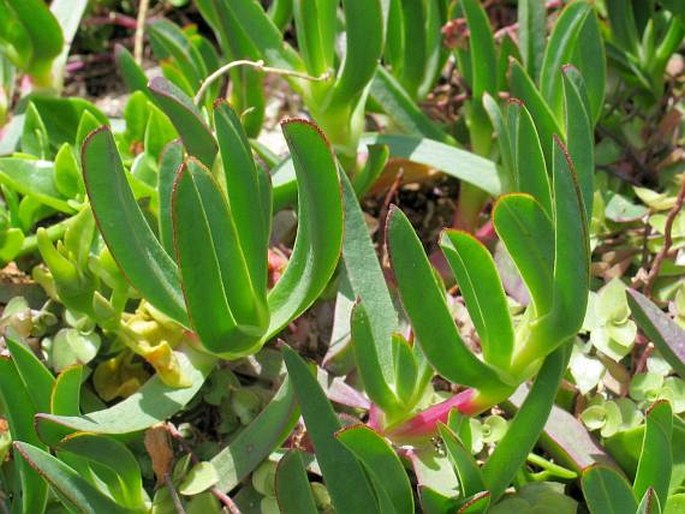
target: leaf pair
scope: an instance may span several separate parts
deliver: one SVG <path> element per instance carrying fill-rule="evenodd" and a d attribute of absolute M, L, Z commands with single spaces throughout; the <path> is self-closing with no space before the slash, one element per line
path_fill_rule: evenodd
<path fill-rule="evenodd" d="M 225 104 L 217 106 L 214 115 L 219 145 L 185 95 L 159 80 L 151 85 L 153 93 L 178 129 L 189 153 L 198 156 L 200 161 L 190 158 L 180 163 L 181 152 L 170 149 L 165 155 L 159 178 L 161 243 L 145 220 L 129 188 L 124 168 L 109 130 L 103 128 L 91 135 L 84 146 L 83 155 L 85 181 L 98 225 L 113 256 L 130 281 L 152 305 L 173 319 L 197 332 L 205 348 L 213 353 L 233 358 L 253 352 L 312 303 L 325 286 L 337 262 L 342 232 L 342 217 L 336 168 L 330 149 L 315 126 L 299 121 L 284 123 L 284 131 L 294 159 L 301 197 L 299 207 L 300 228 L 288 269 L 275 288 L 267 294 L 267 252 L 271 221 L 271 193 L 268 179 L 255 165 L 248 142 L 235 112 Z M 226 192 L 205 166 L 212 166 L 218 148 Z"/>

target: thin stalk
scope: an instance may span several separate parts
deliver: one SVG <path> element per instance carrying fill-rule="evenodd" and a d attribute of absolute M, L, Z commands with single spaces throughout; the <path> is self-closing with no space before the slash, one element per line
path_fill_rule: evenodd
<path fill-rule="evenodd" d="M 232 69 L 239 66 L 246 66 L 254 68 L 259 71 L 289 77 L 293 77 L 315 82 L 324 81 L 330 77 L 331 73 L 327 72 L 317 77 L 312 76 L 305 73 L 266 66 L 263 60 L 254 61 L 242 59 L 230 62 L 222 66 L 212 73 L 204 80 L 194 98 L 195 105 L 199 105 L 209 87 Z"/>
<path fill-rule="evenodd" d="M 66 230 L 71 223 L 73 218 L 70 217 L 46 228 L 47 235 L 50 241 L 53 242 L 63 237 Z M 25 238 L 21 249 L 15 258 L 17 258 L 34 253 L 38 250 L 37 236 L 34 234 Z"/>
<path fill-rule="evenodd" d="M 140 0 L 138 14 L 136 22 L 136 29 L 134 39 L 134 58 L 136 63 L 140 66 L 142 66 L 145 24 L 149 5 L 149 0 Z"/>

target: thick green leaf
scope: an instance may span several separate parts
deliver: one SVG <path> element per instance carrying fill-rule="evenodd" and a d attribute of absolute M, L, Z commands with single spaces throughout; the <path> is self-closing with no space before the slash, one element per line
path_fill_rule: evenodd
<path fill-rule="evenodd" d="M 563 132 L 560 128 L 553 112 L 545 100 L 535 86 L 535 85 L 522 66 L 517 61 L 513 61 L 511 65 L 510 80 L 510 87 L 512 95 L 522 101 L 532 116 L 538 131 L 539 137 L 548 167 L 552 167 L 553 138 L 554 134 L 562 136 Z"/>
<path fill-rule="evenodd" d="M 158 77 L 150 81 L 148 88 L 162 110 L 170 119 L 180 135 L 189 154 L 196 157 L 206 166 L 211 168 L 217 153 L 217 144 L 209 128 L 190 98 L 176 86 L 162 77 Z"/>
<path fill-rule="evenodd" d="M 355 457 L 334 437 L 334 433 L 340 429 L 341 425 L 332 407 L 311 371 L 299 355 L 289 348 L 285 348 L 284 357 L 290 378 L 304 418 L 308 433 L 313 443 L 319 465 L 321 469 L 335 509 L 341 514 L 350 514 L 362 512 L 377 513 L 377 504 L 371 486 L 361 465 Z"/>
<path fill-rule="evenodd" d="M 331 0 L 293 0 L 293 15 L 299 49 L 309 74 L 317 76 L 333 68 L 337 19 L 337 10 L 338 2 Z"/>
<path fill-rule="evenodd" d="M 495 94 L 497 89 L 497 78 L 496 69 L 497 55 L 492 31 L 487 14 L 484 9 L 477 0 L 462 0 L 460 4 L 465 16 L 470 33 L 469 42 L 472 81 L 471 86 L 473 98 L 479 101 L 484 93 Z"/>
<path fill-rule="evenodd" d="M 206 348 L 217 354 L 236 356 L 246 353 L 251 353 L 262 334 L 267 315 L 263 304 L 260 311 L 233 219 L 230 215 L 226 201 L 212 175 L 197 161 L 189 158 L 180 169 L 176 177 L 172 199 L 172 208 L 174 224 L 174 243 L 183 283 L 183 291 L 191 323 Z"/>
<path fill-rule="evenodd" d="M 457 514 L 484 514 L 487 512 L 491 502 L 491 493 L 488 491 L 482 491 L 466 499 L 457 511 Z"/>
<path fill-rule="evenodd" d="M 50 397 L 55 381 L 54 377 L 45 366 L 28 347 L 18 341 L 12 335 L 6 334 L 5 339 L 8 348 L 11 354 L 13 362 L 26 390 L 31 398 L 36 411 L 43 412 L 50 412 Z"/>
<path fill-rule="evenodd" d="M 530 194 L 538 201 L 548 216 L 552 217 L 552 201 L 550 180 L 542 145 L 536 127 L 530 114 L 525 105 L 512 103 L 510 107 L 514 111 L 509 115 L 516 116 L 516 148 L 515 152 L 518 184 L 517 191 Z"/>
<path fill-rule="evenodd" d="M 335 269 L 341 251 L 343 220 L 340 185 L 337 174 L 337 169 L 331 149 L 321 132 L 314 124 L 301 120 L 293 120 L 283 123 L 283 129 L 293 160 L 298 182 L 298 231 L 292 254 L 285 272 L 268 296 L 268 304 L 272 315 L 265 339 L 269 339 L 312 304 L 325 288 Z"/>
<path fill-rule="evenodd" d="M 33 198 L 45 205 L 67 214 L 73 214 L 75 210 L 58 191 L 54 182 L 54 166 L 52 162 L 9 157 L 0 159 L 0 182 L 19 193 Z"/>
<path fill-rule="evenodd" d="M 262 191 L 261 170 L 256 167 L 249 142 L 236 112 L 227 103 L 223 102 L 216 106 L 214 114 L 218 142 L 224 170 L 229 207 L 249 270 L 255 293 L 261 303 L 266 303 L 267 267 L 267 253 L 271 228 L 271 205 L 270 190 Z"/>
<path fill-rule="evenodd" d="M 377 103 L 403 133 L 426 137 L 444 143 L 453 142 L 452 138 L 432 120 L 422 112 L 412 98 L 402 87 L 399 81 L 392 76 L 385 68 L 379 66 L 371 82 L 370 91 L 370 98 Z"/>
<path fill-rule="evenodd" d="M 514 141 L 510 136 L 510 132 L 504 117 L 503 113 L 495 99 L 485 92 L 482 98 L 483 106 L 496 133 L 497 141 L 502 163 L 507 173 L 507 180 L 510 182 L 504 190 L 511 190 L 515 183 L 517 171 L 515 160 L 515 149 L 513 146 Z M 511 105 L 508 109 L 512 109 Z"/>
<path fill-rule="evenodd" d="M 12 437 L 15 441 L 20 440 L 44 448 L 36 433 L 33 420 L 36 410 L 28 390 L 12 360 L 5 356 L 0 356 L 0 397 L 4 406 L 4 415 L 7 419 Z M 15 491 L 14 510 L 23 514 L 42 513 L 45 508 L 48 492 L 47 486 L 38 473 L 28 466 L 24 461 L 17 458 L 16 465 L 19 480 Z"/>
<path fill-rule="evenodd" d="M 89 112 L 103 125 L 108 125 L 109 121 L 106 115 L 99 110 L 95 105 L 85 99 L 76 97 L 66 98 L 60 98 L 44 95 L 31 95 L 30 100 L 36 107 L 44 123 L 52 145 L 57 148 L 64 143 L 74 144 L 79 124 L 84 112 Z"/>
<path fill-rule="evenodd" d="M 536 80 L 539 76 L 542 65 L 542 60 L 544 53 L 545 41 L 546 8 L 543 1 L 539 0 L 520 0 L 518 3 L 518 13 L 517 13 L 519 45 L 525 66 L 529 76 Z"/>
<path fill-rule="evenodd" d="M 288 45 L 284 43 L 282 34 L 265 12 L 258 0 L 217 0 L 220 5 L 218 12 L 225 10 L 233 16 L 252 44 L 261 54 L 268 65 L 286 69 L 304 71 L 304 63 L 298 54 Z"/>
<path fill-rule="evenodd" d="M 211 71 L 206 69 L 201 54 L 182 30 L 172 22 L 164 18 L 157 18 L 147 24 L 148 34 L 153 49 L 160 60 L 172 58 L 186 80 L 191 89 L 185 92 L 191 96 L 199 88 L 204 77 Z"/>
<path fill-rule="evenodd" d="M 588 110 L 592 126 L 598 122 L 603 113 L 605 92 L 607 87 L 607 71 L 604 41 L 597 15 L 592 11 L 580 29 L 576 46 L 569 61 L 572 65 L 579 69 L 587 88 L 587 95 L 590 106 Z"/>
<path fill-rule="evenodd" d="M 81 475 L 85 478 L 91 473 L 104 480 L 110 493 L 123 507 L 127 507 L 133 511 L 145 509 L 141 472 L 136 458 L 125 445 L 112 438 L 85 433 L 78 433 L 70 436 L 61 441 L 55 450 L 60 458 L 64 458 L 64 453 L 81 458 L 87 463 Z"/>
<path fill-rule="evenodd" d="M 366 392 L 370 399 L 386 413 L 391 413 L 397 410 L 400 406 L 392 387 L 395 382 L 392 350 L 390 333 L 385 334 L 383 338 L 379 338 L 380 334 L 374 333 L 376 323 L 372 322 L 366 308 L 366 304 L 360 302 L 356 304 L 352 312 L 352 319 L 351 323 L 353 347 L 358 371 Z"/>
<path fill-rule="evenodd" d="M 666 504 L 672 472 L 672 442 L 673 414 L 669 401 L 663 400 L 654 404 L 649 410 L 646 417 L 646 426 L 641 453 L 633 486 L 633 492 L 637 498 L 642 498 L 649 488 L 653 488 L 660 502 Z"/>
<path fill-rule="evenodd" d="M 586 90 L 582 87 L 583 79 L 577 69 L 569 66 L 563 68 L 563 82 L 566 118 L 566 127 L 568 152 L 576 173 L 585 209 L 585 218 L 589 221 L 592 217 L 592 206 L 594 194 L 594 173 L 595 167 L 594 154 L 591 150 L 594 146 L 594 132 L 590 118 L 591 114 L 587 109 L 589 103 Z"/>
<path fill-rule="evenodd" d="M 42 439 L 50 444 L 55 444 L 66 434 L 76 431 L 92 432 L 98 434 L 124 434 L 141 431 L 171 417 L 191 401 L 216 363 L 214 359 L 198 353 L 189 348 L 184 348 L 183 353 L 176 354 L 181 367 L 181 375 L 187 378 L 192 385 L 186 388 L 175 388 L 165 385 L 158 375 L 153 376 L 138 391 L 119 403 L 109 408 L 79 416 L 62 416 L 46 414 L 39 414 L 36 419 L 36 428 Z"/>
<path fill-rule="evenodd" d="M 276 482 L 275 486 L 278 503 L 280 510 L 283 514 L 317 514 L 318 512 L 315 501 L 302 459 L 300 450 L 293 449 L 288 452 L 279 462 L 276 473 Z"/>
<path fill-rule="evenodd" d="M 14 447 L 28 464 L 35 470 L 43 476 L 63 503 L 76 512 L 86 514 L 98 514 L 104 512 L 115 514 L 129 514 L 133 512 L 145 512 L 145 509 L 132 509 L 121 506 L 114 500 L 101 492 L 73 469 L 48 453 L 30 444 L 22 442 L 15 442 Z"/>
<path fill-rule="evenodd" d="M 661 514 L 661 510 L 662 511 L 659 498 L 655 491 L 652 487 L 648 487 L 637 509 L 636 514 Z"/>
<path fill-rule="evenodd" d="M 646 297 L 634 289 L 627 289 L 628 301 L 633 317 L 637 321 L 641 328 L 680 377 L 685 379 L 685 332 L 666 314 Z"/>
<path fill-rule="evenodd" d="M 121 76 L 127 89 L 131 93 L 138 91 L 143 92 L 148 98 L 153 99 L 147 87 L 148 79 L 141 67 L 135 61 L 133 56 L 126 47 L 117 43 L 114 47 L 114 54 L 118 69 Z"/>
<path fill-rule="evenodd" d="M 340 430 L 336 436 L 360 461 L 369 475 L 379 497 L 388 497 L 393 513 L 414 514 L 414 503 L 411 485 L 403 466 L 394 449 L 379 435 L 370 428 L 362 425 L 357 425 Z"/>
<path fill-rule="evenodd" d="M 554 403 L 555 398 L 570 355 L 570 348 L 566 346 L 558 349 L 546 358 L 525 401 L 510 424 L 504 437 L 497 445 L 494 451 L 487 461 L 482 471 L 487 490 L 491 492 L 493 501 L 497 499 L 502 495 L 533 448 L 542 432 L 545 422 Z"/>
<path fill-rule="evenodd" d="M 29 38 L 31 50 L 25 58 L 29 61 L 21 64 L 32 75 L 39 86 L 46 87 L 52 85 L 51 69 L 52 61 L 62 52 L 64 41 L 62 30 L 57 20 L 44 3 L 39 0 L 9 0 L 9 4 L 16 14 L 16 20 L 6 20 L 22 26 Z M 15 25 L 14 30 L 18 30 Z"/>
<path fill-rule="evenodd" d="M 439 373 L 452 382 L 479 388 L 489 388 L 496 387 L 502 383 L 493 369 L 479 360 L 468 348 L 461 337 L 446 303 L 444 290 L 438 283 L 420 242 L 407 217 L 397 208 L 392 206 L 387 223 L 387 239 L 391 262 L 403 306 L 412 324 L 413 329 L 428 360 Z"/>
<path fill-rule="evenodd" d="M 610 39 L 625 51 L 636 56 L 638 55 L 638 49 L 640 42 L 635 21 L 632 2 L 626 2 L 623 0 L 607 0 L 607 4 L 606 8 L 609 20 L 611 31 Z"/>
<path fill-rule="evenodd" d="M 175 180 L 177 172 L 183 163 L 183 157 L 184 151 L 182 143 L 178 140 L 174 140 L 165 147 L 161 153 L 158 174 L 157 188 L 159 196 L 159 217 L 158 221 L 159 229 L 159 237 L 161 244 L 169 256 L 173 258 L 175 254 L 173 243 L 173 232 L 172 211 L 171 206 L 174 180 Z"/>
<path fill-rule="evenodd" d="M 83 172 L 86 188 L 99 229 L 113 257 L 133 286 L 154 306 L 180 323 L 188 325 L 187 318 L 176 265 L 158 241 L 146 221 L 131 192 L 123 166 L 110 130 L 104 126 L 87 138 L 82 151 Z"/>
<path fill-rule="evenodd" d="M 558 336 L 558 340 L 566 336 L 575 335 L 580 328 L 585 315 L 589 288 L 590 257 L 588 227 L 582 195 L 575 170 L 566 149 L 559 139 L 555 139 L 553 173 L 555 242 L 554 295 L 553 299 L 556 322 L 552 332 Z"/>
<path fill-rule="evenodd" d="M 450 460 L 456 471 L 459 481 L 460 489 L 462 496 L 467 497 L 484 490 L 485 488 L 483 477 L 477 463 L 471 453 L 470 449 L 465 448 L 461 441 L 453 431 L 447 425 L 439 424 L 439 432 L 445 446 L 445 449 Z"/>
<path fill-rule="evenodd" d="M 289 436 L 296 424 L 300 415 L 296 402 L 290 380 L 285 380 L 274 397 L 259 415 L 241 432 L 233 439 L 229 445 L 212 458 L 210 462 L 216 469 L 220 478 L 217 487 L 223 491 L 229 491 L 233 489 L 246 477 L 273 451 Z"/>
<path fill-rule="evenodd" d="M 637 511 L 637 502 L 627 481 L 615 470 L 601 466 L 593 466 L 584 471 L 581 482 L 583 493 L 585 497 L 590 514 L 622 514 Z"/>
<path fill-rule="evenodd" d="M 355 194 L 361 198 L 366 194 L 383 172 L 389 160 L 389 148 L 385 145 L 372 144 L 367 147 L 368 151 L 367 159 L 363 167 L 352 179 L 352 184 Z"/>
<path fill-rule="evenodd" d="M 554 234 L 552 222 L 538 202 L 531 196 L 523 194 L 512 194 L 501 197 L 496 203 L 492 215 L 496 231 L 516 266 L 529 292 L 538 316 L 545 314 L 552 308 L 552 287 L 554 268 Z"/>
<path fill-rule="evenodd" d="M 353 314 L 354 347 L 360 372 L 368 393 L 375 403 L 378 400 L 390 402 L 380 406 L 385 410 L 394 403 L 394 395 L 387 385 L 395 383 L 391 339 L 391 335 L 397 326 L 397 315 L 385 282 L 384 276 L 376 255 L 361 208 L 347 177 L 343 175 L 341 179 L 344 199 L 344 219 L 343 262 L 354 295 L 361 302 Z"/>
<path fill-rule="evenodd" d="M 78 416 L 80 413 L 80 396 L 81 386 L 83 378 L 84 366 L 79 365 L 75 365 L 69 367 L 58 375 L 53 386 L 50 398 L 50 413 L 55 415 L 66 416 Z"/>
<path fill-rule="evenodd" d="M 557 120 L 561 119 L 562 96 L 561 71 L 563 65 L 569 63 L 578 42 L 580 32 L 588 16 L 592 15 L 592 8 L 584 1 L 570 3 L 564 10 L 555 24 L 543 58 L 540 79 L 540 89 L 542 96 L 546 100 L 552 111 L 556 114 Z"/>
<path fill-rule="evenodd" d="M 514 329 L 503 287 L 493 257 L 484 245 L 468 233 L 452 230 L 443 231 L 440 241 L 441 248 L 456 278 L 471 318 L 479 335 L 485 362 L 499 369 L 506 370 L 509 366 L 514 347 Z"/>
<path fill-rule="evenodd" d="M 383 45 L 383 17 L 381 0 L 346 0 L 342 3 L 345 22 L 345 51 L 333 89 L 333 96 L 331 100 L 333 104 L 352 102 L 367 86 L 373 77 L 382 53 Z"/>
<path fill-rule="evenodd" d="M 502 192 L 502 186 L 495 163 L 470 152 L 433 140 L 415 136 L 374 134 L 370 133 L 363 136 L 360 144 L 363 151 L 367 145 L 376 144 L 388 145 L 391 158 L 397 158 L 406 159 L 441 171 L 449 175 L 472 184 L 493 196 L 499 196 Z M 274 210 L 277 211 L 295 200 L 295 172 L 291 161 L 287 158 L 272 173 L 272 178 L 274 189 Z"/>
<path fill-rule="evenodd" d="M 187 475 L 183 479 L 179 486 L 179 492 L 184 495 L 189 496 L 193 496 L 202 493 L 215 485 L 220 480 L 216 469 L 210 462 L 199 462 L 191 468 Z"/>

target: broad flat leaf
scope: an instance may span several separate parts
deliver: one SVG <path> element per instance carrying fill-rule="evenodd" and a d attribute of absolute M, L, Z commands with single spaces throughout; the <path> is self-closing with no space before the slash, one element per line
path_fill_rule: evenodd
<path fill-rule="evenodd" d="M 121 506 L 114 500 L 100 491 L 70 467 L 48 453 L 30 444 L 22 442 L 15 442 L 14 446 L 24 460 L 35 470 L 41 474 L 50 485 L 52 489 L 65 505 L 77 512 L 87 514 L 98 514 L 104 512 L 115 514 L 129 514 L 133 512 L 146 512 L 146 508 L 132 509 Z"/>
<path fill-rule="evenodd" d="M 236 112 L 227 103 L 223 102 L 215 107 L 214 117 L 226 183 L 226 189 L 229 207 L 250 273 L 254 291 L 262 303 L 266 303 L 267 267 L 267 253 L 271 228 L 271 209 L 272 205 L 269 186 L 263 191 L 261 178 L 265 173 L 256 167 L 249 142 Z"/>
<path fill-rule="evenodd" d="M 538 202 L 532 196 L 521 194 L 510 194 L 502 197 L 496 202 L 492 215 L 496 231 L 515 264 L 529 291 L 535 307 L 535 311 L 538 316 L 546 313 L 552 308 L 552 288 L 554 260 L 554 234 L 552 222 Z"/>
<path fill-rule="evenodd" d="M 108 488 L 118 502 L 134 511 L 144 509 L 143 483 L 140 468 L 137 459 L 124 444 L 112 438 L 85 433 L 78 433 L 67 437 L 60 442 L 56 449 L 58 457 L 62 458 L 65 452 L 85 460 L 87 464 L 82 471 L 81 476 L 88 477 L 90 472 L 101 478 L 108 484 Z"/>
<path fill-rule="evenodd" d="M 219 480 L 217 487 L 223 491 L 229 491 L 233 489 L 244 479 L 288 437 L 295 426 L 300 414 L 290 380 L 286 379 L 272 399 L 260 414 L 232 440 L 229 445 L 212 458 L 210 462 L 218 472 Z"/>
<path fill-rule="evenodd" d="M 369 475 L 379 498 L 386 498 L 386 505 L 391 506 L 393 512 L 400 514 L 414 514 L 414 504 L 411 484 L 399 458 L 392 447 L 379 435 L 370 428 L 362 425 L 356 425 L 339 431 L 336 436 L 361 462 Z"/>
<path fill-rule="evenodd" d="M 284 357 L 302 413 L 308 433 L 313 443 L 319 465 L 336 511 L 342 514 L 350 514 L 362 512 L 377 512 L 377 504 L 371 486 L 366 478 L 366 474 L 358 460 L 334 437 L 334 433 L 342 428 L 340 422 L 330 403 L 307 365 L 297 353 L 286 347 L 284 351 Z"/>
<path fill-rule="evenodd" d="M 681 378 L 685 378 L 685 332 L 667 315 L 657 306 L 636 290 L 627 289 L 628 301 L 632 314 L 634 318 L 662 355 Z"/>
<path fill-rule="evenodd" d="M 205 355 L 196 352 L 186 347 L 183 352 L 176 355 L 180 363 L 182 376 L 186 377 L 192 386 L 185 388 L 175 388 L 165 385 L 157 374 L 148 380 L 138 391 L 119 403 L 109 408 L 79 416 L 61 416 L 46 414 L 39 414 L 36 419 L 36 428 L 42 439 L 51 444 L 55 444 L 65 435 L 74 431 L 83 431 L 104 434 L 125 434 L 143 430 L 171 417 L 187 404 L 195 395 L 214 366 L 215 360 Z"/>
<path fill-rule="evenodd" d="M 439 284 L 418 238 L 406 216 L 396 207 L 392 205 L 387 222 L 387 237 L 390 259 L 402 302 L 424 354 L 436 371 L 452 382 L 479 388 L 491 388 L 500 386 L 501 382 L 493 369 L 479 360 L 468 348 L 461 337 L 446 303 L 445 292 Z"/>
<path fill-rule="evenodd" d="M 457 280 L 471 318 L 480 338 L 485 361 L 497 368 L 505 370 L 509 367 L 514 346 L 514 330 L 504 290 L 493 258 L 487 248 L 474 237 L 467 233 L 454 230 L 443 231 L 440 241 L 440 246 Z"/>
<path fill-rule="evenodd" d="M 622 514 L 635 512 L 637 508 L 637 502 L 627 481 L 615 470 L 601 466 L 592 466 L 584 472 L 581 480 L 582 488 L 590 514 Z"/>
<path fill-rule="evenodd" d="M 0 159 L 0 183 L 14 190 L 23 195 L 31 197 L 43 204 L 66 214 L 73 214 L 75 210 L 58 191 L 54 182 L 54 164 L 48 161 L 9 157 Z"/>
<path fill-rule="evenodd" d="M 464 497 L 470 496 L 484 490 L 485 486 L 482 474 L 470 450 L 465 447 L 454 432 L 447 425 L 439 424 L 439 432 L 444 444 L 448 456 L 458 476 L 460 488 Z"/>
<path fill-rule="evenodd" d="M 188 323 L 176 265 L 162 247 L 151 230 L 132 194 L 113 136 L 108 128 L 104 127 L 89 135 L 84 144 L 82 155 L 84 179 L 93 212 L 103 237 L 113 257 L 131 283 L 153 306 L 182 324 Z"/>
<path fill-rule="evenodd" d="M 164 18 L 152 19 L 147 25 L 148 33 L 153 50 L 159 59 L 173 59 L 174 63 L 187 81 L 190 88 L 187 93 L 192 94 L 199 88 L 204 77 L 211 71 L 206 69 L 201 55 L 197 48 L 193 46 L 187 35 L 174 23 Z"/>
<path fill-rule="evenodd" d="M 663 400 L 654 404 L 649 410 L 646 417 L 646 426 L 641 453 L 633 486 L 633 492 L 637 498 L 642 498 L 646 493 L 652 487 L 661 503 L 666 504 L 671 479 L 672 465 L 672 442 L 673 414 L 669 401 Z"/>
<path fill-rule="evenodd" d="M 330 146 L 318 128 L 314 124 L 301 120 L 291 120 L 283 123 L 282 128 L 292 156 L 298 183 L 298 231 L 290 260 L 283 275 L 268 295 L 268 303 L 272 318 L 264 340 L 268 340 L 313 303 L 325 288 L 336 267 L 342 247 L 343 218 L 340 185 L 335 162 Z"/>
<path fill-rule="evenodd" d="M 278 503 L 280 510 L 284 514 L 317 514 L 318 512 L 315 501 L 302 459 L 301 451 L 294 449 L 287 452 L 279 462 L 276 473 L 276 481 L 275 486 Z"/>
<path fill-rule="evenodd" d="M 370 86 L 370 98 L 377 103 L 403 133 L 418 136 L 422 136 L 438 142 L 447 143 L 452 142 L 452 138 L 438 125 L 421 111 L 410 95 L 404 90 L 398 80 L 383 67 L 379 65 Z"/>
<path fill-rule="evenodd" d="M 200 113 L 189 98 L 176 86 L 162 77 L 158 77 L 149 82 L 148 88 L 162 110 L 170 119 L 178 131 L 189 154 L 196 157 L 206 166 L 211 168 L 218 150 L 216 142 L 209 128 L 202 118 Z"/>
<path fill-rule="evenodd" d="M 261 337 L 266 320 L 265 306 L 258 304 L 235 226 L 220 188 L 208 170 L 197 161 L 189 158 L 179 170 L 175 182 L 172 199 L 172 208 L 174 223 L 174 244 L 182 278 L 184 295 L 191 322 L 204 346 L 214 353 L 229 356 L 237 356 L 252 352 Z"/>
<path fill-rule="evenodd" d="M 5 408 L 4 415 L 7 419 L 13 440 L 25 441 L 42 448 L 46 448 L 38 438 L 34 424 L 34 417 L 36 410 L 31 397 L 12 360 L 5 356 L 0 356 L 0 397 Z M 42 513 L 45 508 L 48 492 L 47 485 L 38 473 L 29 466 L 26 462 L 16 457 L 16 467 L 19 479 L 14 493 L 18 496 L 14 501 L 16 511 L 26 514 Z"/>
<path fill-rule="evenodd" d="M 558 349 L 546 358 L 525 401 L 510 424 L 504 437 L 497 445 L 494 451 L 487 461 L 482 471 L 487 490 L 491 492 L 493 501 L 497 500 L 504 492 L 535 445 L 544 427 L 545 422 L 553 405 L 560 382 L 565 371 L 571 351 L 567 346 Z"/>
<path fill-rule="evenodd" d="M 545 42 L 546 9 L 543 1 L 539 0 L 519 0 L 518 5 L 517 19 L 518 21 L 518 33 L 519 45 L 525 66 L 529 75 L 536 81 L 539 76 L 542 65 L 542 59 L 544 54 Z"/>

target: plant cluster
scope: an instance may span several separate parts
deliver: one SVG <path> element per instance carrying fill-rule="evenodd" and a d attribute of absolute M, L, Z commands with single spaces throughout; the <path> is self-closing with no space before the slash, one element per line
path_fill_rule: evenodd
<path fill-rule="evenodd" d="M 138 20 L 116 13 L 109 18 L 132 31 L 137 51 L 115 44 L 112 60 L 129 94 L 120 116 L 108 116 L 91 100 L 62 94 L 70 48 L 80 24 L 94 26 L 87 2 L 0 0 L 0 302 L 0 511 L 18 513 L 407 513 L 678 513 L 685 509 L 685 218 L 685 161 L 680 147 L 685 139 L 685 11 L 678 0 L 484 3 L 473 0 L 272 0 L 209 0 L 157 2 L 140 1 Z M 412 212 L 398 194 L 406 183 L 436 189 L 436 172 L 457 183 L 450 225 L 429 237 L 429 202 Z M 282 155 L 263 139 L 274 90 L 290 98 L 302 115 L 279 123 L 287 152 Z M 158 71 L 150 81 L 140 59 L 144 34 Z"/>

